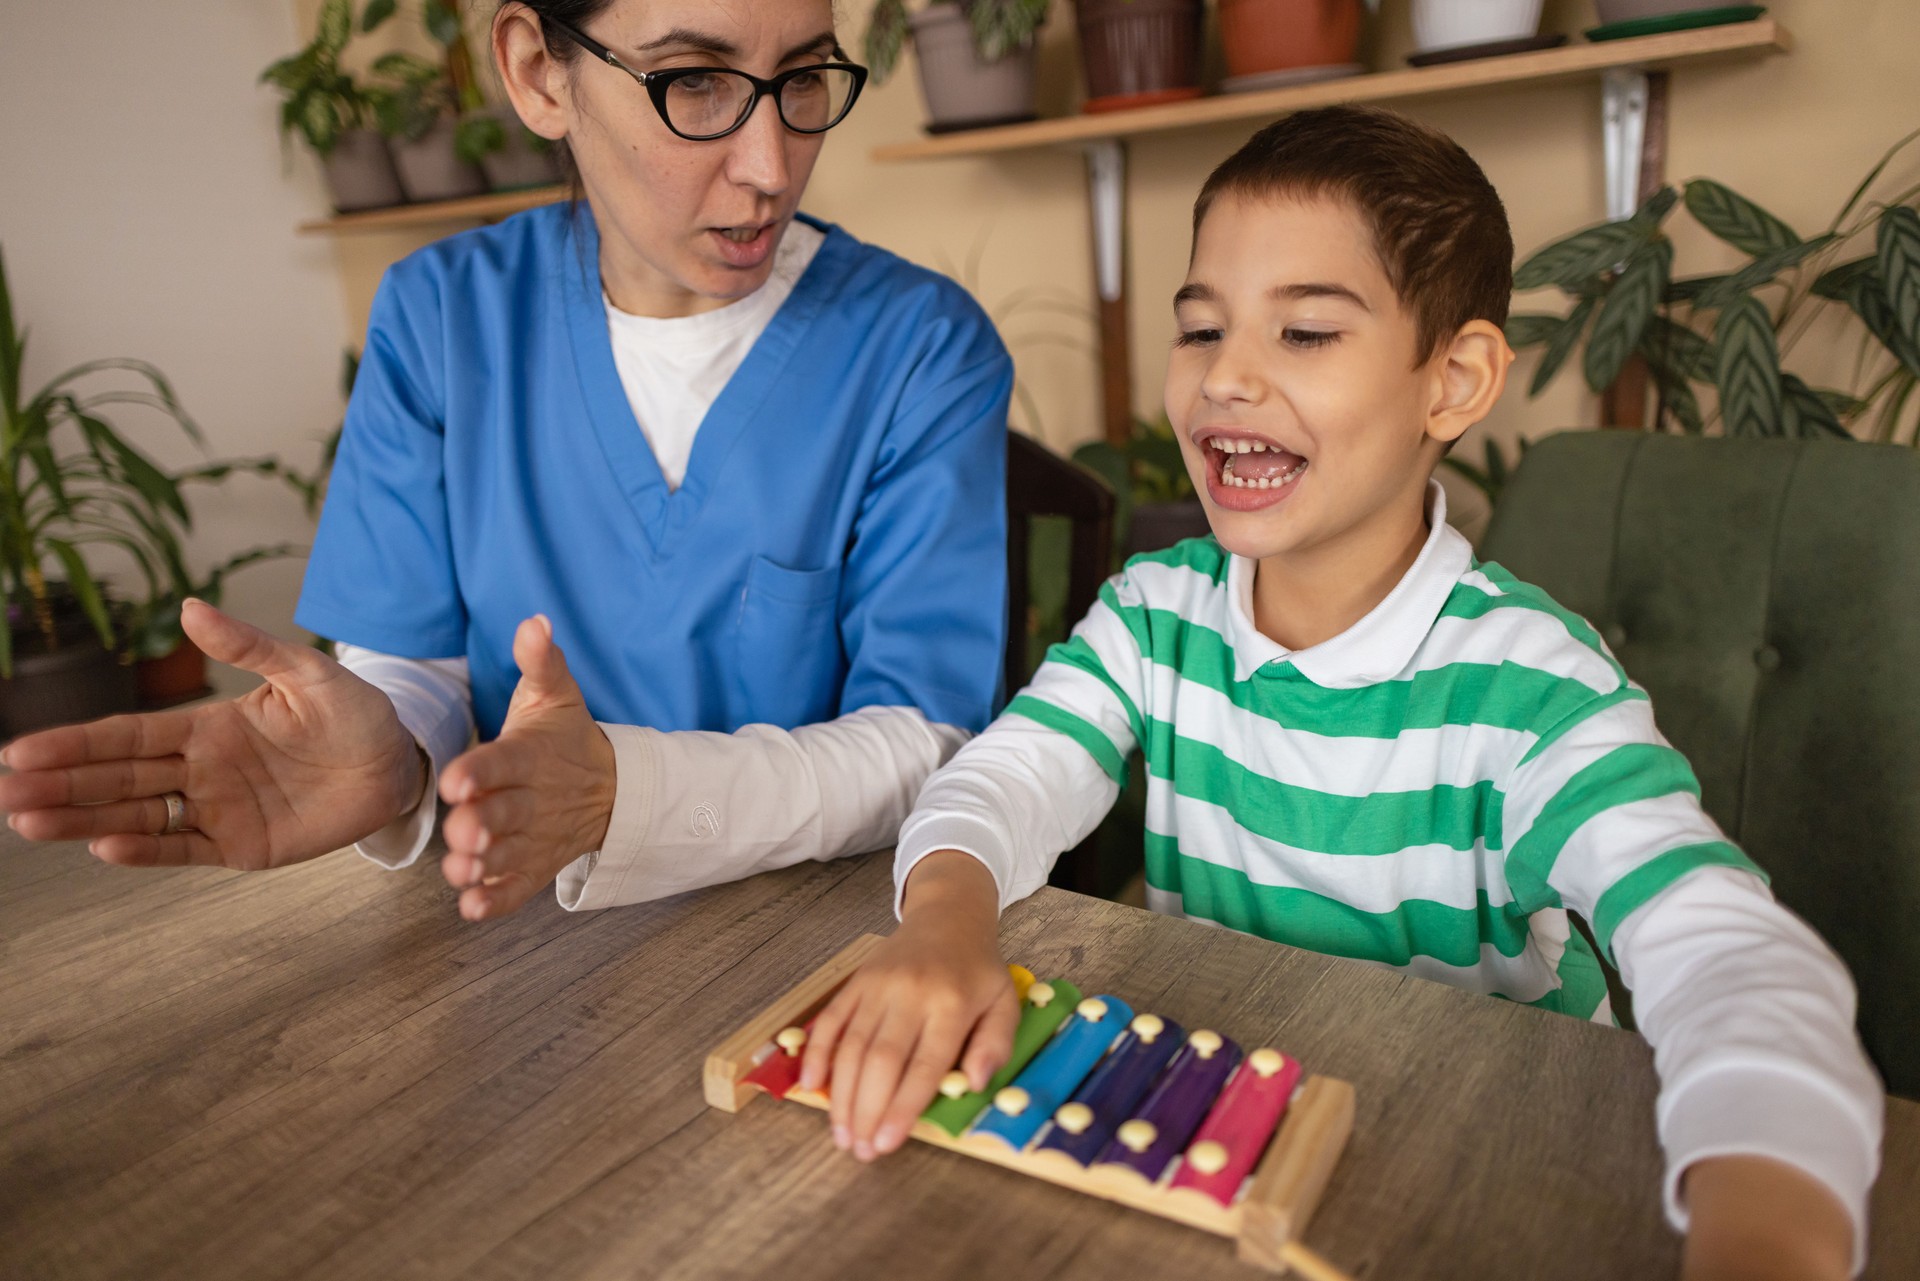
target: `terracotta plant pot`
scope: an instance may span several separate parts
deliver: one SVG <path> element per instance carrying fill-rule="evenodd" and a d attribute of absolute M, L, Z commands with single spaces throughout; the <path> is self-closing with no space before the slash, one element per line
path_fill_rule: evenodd
<path fill-rule="evenodd" d="M 908 18 L 932 133 L 1032 119 L 1035 113 L 1035 50 L 1030 46 L 992 62 L 982 59 L 973 43 L 968 18 L 958 4 L 940 3 Z"/>
<path fill-rule="evenodd" d="M 1362 0 L 1218 0 L 1220 32 L 1228 75 L 1234 78 L 1296 68 L 1349 64 L 1356 60 L 1362 21 Z"/>
<path fill-rule="evenodd" d="M 408 200 L 417 203 L 461 198 L 484 194 L 487 190 L 486 179 L 479 167 L 460 160 L 454 150 L 456 122 L 449 117 L 438 122 L 417 140 L 397 138 L 390 141 L 394 162 Z"/>
<path fill-rule="evenodd" d="M 1412 23 L 1419 52 L 1427 52 L 1531 37 L 1538 34 L 1543 0 L 1414 0 Z"/>
<path fill-rule="evenodd" d="M 332 150 L 323 159 L 323 170 L 334 208 L 341 213 L 395 206 L 406 200 L 385 138 L 374 129 L 356 129 L 340 133 Z"/>
<path fill-rule="evenodd" d="M 153 709 L 168 707 L 200 697 L 210 692 L 205 655 L 190 639 L 182 637 L 179 645 L 165 657 L 140 660 L 135 667 L 139 701 L 142 708 Z"/>
<path fill-rule="evenodd" d="M 1204 9 L 1201 0 L 1076 0 L 1077 23 L 1087 87 L 1086 112 L 1121 109 L 1200 96 L 1200 35 Z"/>
<path fill-rule="evenodd" d="M 511 106 L 502 104 L 478 113 L 499 120 L 506 142 L 501 149 L 489 153 L 480 160 L 487 186 L 494 191 L 509 191 L 552 185 L 562 181 L 559 143 L 542 149 L 534 145 L 533 138 Z"/>

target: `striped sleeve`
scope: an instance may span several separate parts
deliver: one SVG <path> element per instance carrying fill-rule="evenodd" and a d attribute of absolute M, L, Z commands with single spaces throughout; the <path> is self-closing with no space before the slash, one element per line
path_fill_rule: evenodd
<path fill-rule="evenodd" d="M 1600 694 L 1547 729 L 1508 779 L 1502 814 L 1507 879 L 1518 908 L 1529 913 L 1548 907 L 1567 906 L 1586 917 L 1603 952 L 1611 958 L 1612 933 L 1628 916 L 1687 873 L 1701 867 L 1726 866 L 1761 873 L 1724 835 L 1700 805 L 1699 785 L 1688 762 L 1658 733 L 1649 701 Z"/>
<path fill-rule="evenodd" d="M 1128 573 L 1123 572 L 1103 585 L 1098 600 L 1067 641 L 1053 646 L 1029 685 L 1008 704 L 1005 715 L 1022 717 L 1066 736 L 1083 748 L 1116 784 L 1125 784 L 1127 758 L 1145 738 L 1146 724 L 1143 712 L 1148 697 L 1150 640 L 1148 611 Z"/>

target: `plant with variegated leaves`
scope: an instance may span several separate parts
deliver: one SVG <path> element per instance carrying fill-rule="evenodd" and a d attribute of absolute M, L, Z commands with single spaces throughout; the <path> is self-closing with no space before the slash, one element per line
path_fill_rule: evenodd
<path fill-rule="evenodd" d="M 943 3 L 957 3 L 968 19 L 975 49 L 983 60 L 993 62 L 1031 46 L 1046 17 L 1051 0 L 939 0 Z M 875 0 L 863 42 L 863 58 L 875 83 L 884 82 L 897 66 L 909 35 L 908 0 Z"/>
<path fill-rule="evenodd" d="M 1920 439 L 1906 415 L 1920 372 L 1920 184 L 1882 200 L 1869 197 L 1893 160 L 1920 136 L 1919 130 L 1894 146 L 1869 172 L 1824 232 L 1804 238 L 1781 219 L 1720 183 L 1695 178 L 1680 192 L 1665 186 L 1630 217 L 1586 229 L 1535 252 L 1515 270 L 1516 291 L 1556 286 L 1573 302 L 1568 314 L 1515 313 L 1508 321 L 1507 337 L 1513 348 L 1544 350 L 1528 394 L 1538 396 L 1584 342 L 1581 362 L 1587 385 L 1598 393 L 1610 387 L 1635 355 L 1645 360 L 1657 398 L 1656 426 L 1700 433 L 1717 423 L 1729 436 L 1861 436 L 1873 440 Z M 1812 386 L 1782 364 L 1823 312 L 1844 305 L 1864 328 L 1850 391 Z M 1674 278 L 1674 247 L 1663 226 L 1681 200 L 1696 223 L 1749 260 L 1730 273 Z M 1718 409 L 1709 415 L 1695 384 L 1713 395 Z"/>
<path fill-rule="evenodd" d="M 330 154 L 343 132 L 373 126 L 393 112 L 391 95 L 380 87 L 363 86 L 339 64 L 354 31 L 352 0 L 325 0 L 318 14 L 314 38 L 301 51 L 275 62 L 261 74 L 261 82 L 275 87 L 283 96 L 279 125 L 283 142 L 297 132 L 319 156 Z M 393 15 L 398 0 L 370 0 L 361 14 L 361 33 L 372 32 Z"/>

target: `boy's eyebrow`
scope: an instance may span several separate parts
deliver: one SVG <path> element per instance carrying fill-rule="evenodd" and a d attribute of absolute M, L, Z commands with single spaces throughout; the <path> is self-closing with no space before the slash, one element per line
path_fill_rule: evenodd
<path fill-rule="evenodd" d="M 1275 287 L 1268 291 L 1268 296 L 1275 300 L 1294 300 L 1312 298 L 1330 298 L 1348 301 L 1371 313 L 1372 309 L 1357 292 L 1343 285 L 1327 282 L 1307 282 Z"/>
<path fill-rule="evenodd" d="M 1218 293 L 1210 286 L 1201 282 L 1191 282 L 1182 286 L 1176 293 L 1173 300 L 1173 305 L 1176 310 L 1184 304 L 1191 302 L 1214 302 L 1218 300 Z"/>

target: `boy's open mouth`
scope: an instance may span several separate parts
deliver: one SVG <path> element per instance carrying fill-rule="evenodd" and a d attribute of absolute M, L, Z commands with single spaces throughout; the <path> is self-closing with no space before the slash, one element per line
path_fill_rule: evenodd
<path fill-rule="evenodd" d="M 1290 491 L 1309 467 L 1309 460 L 1270 440 L 1241 431 L 1206 430 L 1196 434 L 1195 441 L 1205 452 L 1210 494 L 1218 505 L 1245 510 L 1268 505 Z"/>

